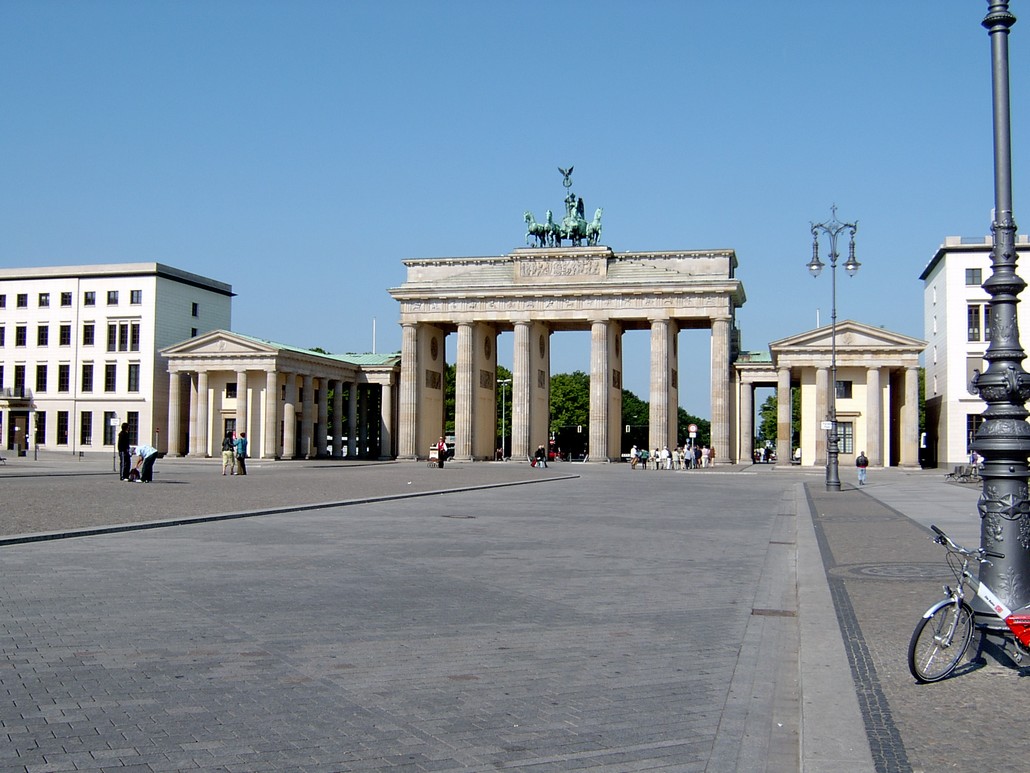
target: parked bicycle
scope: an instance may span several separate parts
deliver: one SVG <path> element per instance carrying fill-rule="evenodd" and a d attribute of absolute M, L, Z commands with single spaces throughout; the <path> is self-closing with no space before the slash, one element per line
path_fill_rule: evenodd
<path fill-rule="evenodd" d="M 958 666 L 972 641 L 974 630 L 989 628 L 1004 636 L 1005 645 L 1014 644 L 1013 660 L 1020 664 L 1024 655 L 1030 656 L 1030 604 L 1014 612 L 1005 605 L 988 586 L 979 580 L 970 570 L 970 563 L 989 563 L 990 558 L 1002 559 L 1005 555 L 979 548 L 973 550 L 957 545 L 940 528 L 930 525 L 936 536 L 933 541 L 945 547 L 947 564 L 957 580 L 955 587 L 944 585 L 945 598 L 933 605 L 924 613 L 911 638 L 908 653 L 909 668 L 916 680 L 923 683 L 936 682 L 948 677 Z M 967 587 L 992 610 L 993 616 L 982 616 L 979 622 L 965 597 Z M 1008 631 L 996 625 L 998 620 L 1005 621 Z"/>

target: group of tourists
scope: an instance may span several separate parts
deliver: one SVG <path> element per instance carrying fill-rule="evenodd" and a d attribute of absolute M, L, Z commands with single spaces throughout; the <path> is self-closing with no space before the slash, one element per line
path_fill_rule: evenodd
<path fill-rule="evenodd" d="M 222 475 L 246 475 L 247 473 L 245 461 L 247 457 L 248 443 L 245 432 L 240 432 L 238 436 L 233 430 L 227 430 L 222 445 Z"/>
<path fill-rule="evenodd" d="M 699 469 L 713 467 L 715 463 L 715 450 L 706 445 L 696 446 L 677 446 L 670 450 L 668 446 L 649 452 L 646 448 L 642 449 L 635 445 L 630 450 L 630 463 L 632 469 L 672 470 L 680 470 Z"/>

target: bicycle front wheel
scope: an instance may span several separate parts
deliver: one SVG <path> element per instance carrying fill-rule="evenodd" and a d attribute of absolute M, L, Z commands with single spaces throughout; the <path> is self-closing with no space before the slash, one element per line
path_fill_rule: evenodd
<path fill-rule="evenodd" d="M 950 675 L 958 665 L 971 641 L 974 628 L 972 609 L 964 603 L 950 603 L 936 610 L 931 616 L 922 618 L 915 629 L 909 645 L 908 660 L 911 673 L 919 682 L 927 683 L 940 681 Z"/>

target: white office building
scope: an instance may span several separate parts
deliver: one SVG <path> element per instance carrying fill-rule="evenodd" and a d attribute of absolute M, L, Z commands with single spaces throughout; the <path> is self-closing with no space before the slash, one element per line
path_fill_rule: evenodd
<path fill-rule="evenodd" d="M 983 356 L 989 346 L 991 325 L 989 296 L 981 285 L 991 274 L 992 237 L 947 237 L 920 276 L 924 284 L 924 338 L 929 342 L 924 354 L 926 423 L 923 453 L 926 466 L 947 467 L 967 463 L 972 438 L 981 423 L 986 404 L 968 389 L 975 369 L 984 372 Z M 1017 239 L 1017 273 L 1025 281 L 1030 281 L 1030 237 L 1021 234 Z M 1027 349 L 1027 334 L 1030 330 L 1030 298 L 1025 291 L 1016 311 L 1023 349 Z"/>
<path fill-rule="evenodd" d="M 168 393 L 168 362 L 159 350 L 210 331 L 231 327 L 231 285 L 157 263 L 0 269 L 0 445 L 10 453 L 71 453 L 112 452 L 120 423 L 128 423 L 132 442 L 150 442 L 162 451 L 167 447 Z"/>

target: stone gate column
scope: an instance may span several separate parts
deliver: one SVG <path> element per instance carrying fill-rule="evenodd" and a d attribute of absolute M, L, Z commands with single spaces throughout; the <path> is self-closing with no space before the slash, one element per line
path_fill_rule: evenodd
<path fill-rule="evenodd" d="M 473 325 L 468 322 L 458 322 L 458 327 L 455 394 L 455 459 L 472 460 L 472 433 L 474 418 Z"/>
<path fill-rule="evenodd" d="M 328 421 L 329 379 L 323 376 L 319 376 L 319 383 L 317 413 L 317 425 L 318 429 L 316 433 L 314 447 L 316 456 L 323 457 L 327 455 L 327 435 L 329 434 Z"/>
<path fill-rule="evenodd" d="M 333 390 L 333 415 L 331 433 L 333 437 L 332 452 L 332 456 L 338 458 L 342 456 L 343 409 L 343 382 L 340 380 L 335 380 Z"/>
<path fill-rule="evenodd" d="M 656 319 L 651 321 L 650 354 L 650 400 L 649 423 L 649 451 L 653 452 L 654 448 L 660 449 L 669 444 L 670 386 L 670 377 L 669 358 L 670 354 L 669 323 L 668 319 Z"/>
<path fill-rule="evenodd" d="M 526 321 L 517 321 L 514 326 L 514 349 L 512 379 L 512 400 L 511 457 L 518 460 L 526 459 L 531 455 L 530 440 L 530 372 L 531 368 L 530 351 L 530 323 Z"/>
<path fill-rule="evenodd" d="M 283 409 L 283 442 L 282 459 L 294 459 L 296 455 L 296 405 L 297 397 L 296 374 L 287 371 L 285 375 L 285 393 Z"/>
<path fill-rule="evenodd" d="M 389 382 L 381 386 L 381 436 L 380 459 L 391 459 L 394 455 L 393 439 L 394 431 L 394 386 Z"/>
<path fill-rule="evenodd" d="M 816 403 L 815 416 L 817 424 L 815 428 L 815 454 L 811 462 L 816 465 L 822 465 L 827 463 L 827 431 L 820 428 L 822 422 L 829 419 L 829 388 L 836 389 L 836 385 L 829 385 L 830 379 L 830 370 L 826 367 L 818 367 L 816 373 Z"/>
<path fill-rule="evenodd" d="M 791 448 L 792 434 L 791 428 L 792 422 L 791 377 L 790 368 L 782 367 L 777 369 L 777 464 L 789 464 L 793 449 Z M 802 460 L 807 463 L 812 460 Z"/>
<path fill-rule="evenodd" d="M 244 432 L 251 434 L 248 427 L 249 415 L 249 398 L 247 370 L 239 370 L 237 374 L 236 423 L 237 433 Z"/>
<path fill-rule="evenodd" d="M 739 438 L 740 452 L 740 461 L 745 463 L 753 460 L 754 448 L 754 384 L 742 382 L 740 386 Z"/>
<path fill-rule="evenodd" d="M 266 382 L 264 396 L 264 417 L 261 443 L 262 455 L 264 459 L 274 459 L 279 457 L 278 446 L 279 427 L 278 406 L 278 373 L 274 370 L 268 370 L 266 374 Z"/>
<path fill-rule="evenodd" d="M 357 454 L 359 433 L 358 428 L 358 384 L 355 380 L 349 383 L 348 396 L 348 456 L 353 459 Z"/>
<path fill-rule="evenodd" d="M 731 320 L 727 317 L 712 319 L 711 366 L 711 448 L 716 451 L 716 463 L 721 456 L 726 461 L 735 461 L 733 457 L 734 453 L 730 443 L 731 393 L 730 363 L 731 335 Z"/>
<path fill-rule="evenodd" d="M 417 358 L 417 325 L 413 323 L 402 323 L 402 340 L 399 409 L 399 429 L 398 448 L 399 458 L 412 459 L 416 458 L 416 442 L 418 435 L 418 391 L 417 376 L 419 372 Z M 349 431 L 348 454 L 354 454 L 354 431 L 352 418 Z"/>
<path fill-rule="evenodd" d="M 882 440 L 884 433 L 882 413 L 882 394 L 880 369 L 876 367 L 869 367 L 866 373 L 866 409 L 865 413 L 866 439 L 864 448 L 855 448 L 856 452 L 864 450 L 871 466 L 880 466 L 884 464 L 884 459 L 882 451 Z"/>
<path fill-rule="evenodd" d="M 302 377 L 302 388 L 301 447 L 301 457 L 308 459 L 314 457 L 313 437 L 314 415 L 314 397 L 313 376 L 305 373 Z"/>
<path fill-rule="evenodd" d="M 899 442 L 900 450 L 900 466 L 905 467 L 914 467 L 919 465 L 918 452 L 918 368 L 906 368 L 904 378 L 905 400 L 901 413 L 901 422 Z"/>
<path fill-rule="evenodd" d="M 209 457 L 209 431 L 210 433 L 208 404 L 209 396 L 209 382 L 207 370 L 198 371 L 197 383 L 197 456 Z"/>
<path fill-rule="evenodd" d="M 609 452 L 609 426 L 610 352 L 607 320 L 592 320 L 591 325 L 591 351 L 588 456 L 591 461 L 607 461 Z"/>
<path fill-rule="evenodd" d="M 179 372 L 170 372 L 169 377 L 169 408 L 167 442 L 167 455 L 176 457 L 181 456 L 182 441 L 181 434 L 181 391 L 182 377 Z"/>

